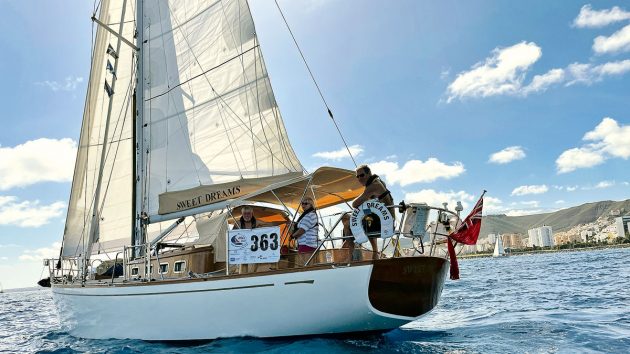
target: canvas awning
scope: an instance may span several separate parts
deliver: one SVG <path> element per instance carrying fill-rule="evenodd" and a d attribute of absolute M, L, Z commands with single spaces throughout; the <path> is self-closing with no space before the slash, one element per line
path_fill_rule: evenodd
<path fill-rule="evenodd" d="M 314 198 L 315 206 L 319 209 L 353 200 L 363 192 L 363 186 L 357 181 L 354 171 L 331 167 L 321 167 L 311 174 L 302 179 L 293 182 L 289 181 L 283 185 L 278 185 L 270 186 L 270 189 L 259 194 L 244 198 L 245 200 L 257 202 L 262 202 L 274 204 L 282 204 L 277 200 L 279 199 L 288 207 L 297 209 L 301 200 L 304 190 L 308 187 L 306 196 Z"/>

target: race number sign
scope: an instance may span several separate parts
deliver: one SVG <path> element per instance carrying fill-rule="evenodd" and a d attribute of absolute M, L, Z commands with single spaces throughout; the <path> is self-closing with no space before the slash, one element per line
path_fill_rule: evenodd
<path fill-rule="evenodd" d="M 237 229 L 228 231 L 228 246 L 229 264 L 235 264 L 270 263 L 278 262 L 280 257 L 280 227 L 268 227 L 252 229 Z"/>
<path fill-rule="evenodd" d="M 384 204 L 374 199 L 365 202 L 352 212 L 350 220 L 350 227 L 356 243 L 363 243 L 368 241 L 368 239 L 363 228 L 362 222 L 365 215 L 374 214 L 380 219 L 381 226 L 380 235 L 381 238 L 388 238 L 393 236 L 394 230 L 394 220 L 391 214 Z"/>

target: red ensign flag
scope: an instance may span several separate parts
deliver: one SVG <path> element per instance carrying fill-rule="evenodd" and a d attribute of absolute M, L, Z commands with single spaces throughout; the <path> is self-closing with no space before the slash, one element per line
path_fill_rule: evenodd
<path fill-rule="evenodd" d="M 486 191 L 484 191 L 473 209 L 456 231 L 448 237 L 447 241 L 448 251 L 451 260 L 450 271 L 450 277 L 453 281 L 459 279 L 459 270 L 454 246 L 452 240 L 468 245 L 472 245 L 476 244 L 480 231 L 482 218 L 483 200 Z"/>
<path fill-rule="evenodd" d="M 476 244 L 480 231 L 482 218 L 483 200 L 486 191 L 484 191 L 475 206 L 470 213 L 459 227 L 454 233 L 450 235 L 450 238 L 460 243 L 468 245 L 472 245 Z"/>

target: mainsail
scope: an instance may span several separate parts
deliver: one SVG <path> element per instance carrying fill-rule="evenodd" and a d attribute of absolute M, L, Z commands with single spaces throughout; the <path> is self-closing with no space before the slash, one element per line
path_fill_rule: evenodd
<path fill-rule="evenodd" d="M 235 197 L 246 193 L 246 188 L 234 189 L 230 182 L 254 180 L 272 176 L 288 179 L 302 174 L 302 167 L 289 142 L 262 56 L 248 4 L 245 0 L 205 1 L 163 1 L 144 1 L 145 24 L 143 49 L 144 79 L 144 146 L 147 152 L 146 164 L 145 209 L 149 217 L 181 210 L 183 205 L 189 208 Z M 191 202 L 186 191 L 201 187 L 208 187 L 208 193 L 201 193 L 198 200 Z"/>
<path fill-rule="evenodd" d="M 275 183 L 303 175 L 303 168 L 291 146 L 273 93 L 256 34 L 252 17 L 246 0 L 166 0 L 142 1 L 142 44 L 138 55 L 119 35 L 131 43 L 136 43 L 136 2 L 131 0 L 103 0 L 97 20 L 110 28 L 98 26 L 93 51 L 92 65 L 65 231 L 62 256 L 77 256 L 108 250 L 131 244 L 135 217 L 144 211 L 149 218 L 241 196 L 267 183 Z M 142 155 L 141 184 L 136 192 L 142 203 L 134 216 L 134 159 L 136 144 Z M 140 139 L 134 145 L 133 90 L 141 90 L 142 101 L 136 103 L 142 113 Z M 160 232 L 160 223 L 148 227 L 149 234 Z M 142 77 L 136 77 L 136 65 L 142 65 Z"/>

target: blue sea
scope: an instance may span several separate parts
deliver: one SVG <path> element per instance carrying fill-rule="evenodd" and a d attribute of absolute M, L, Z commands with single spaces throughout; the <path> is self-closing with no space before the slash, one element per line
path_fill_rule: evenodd
<path fill-rule="evenodd" d="M 439 306 L 431 313 L 420 320 L 384 334 L 358 335 L 329 338 L 325 336 L 290 339 L 267 339 L 243 338 L 181 343 L 149 342 L 134 340 L 88 340 L 73 337 L 61 330 L 54 310 L 50 290 L 0 294 L 0 353 L 200 353 L 204 352 L 239 353 L 459 353 L 630 353 L 630 248 L 622 249 L 525 255 L 496 259 L 489 258 L 460 261 L 461 281 L 447 281 Z"/>

